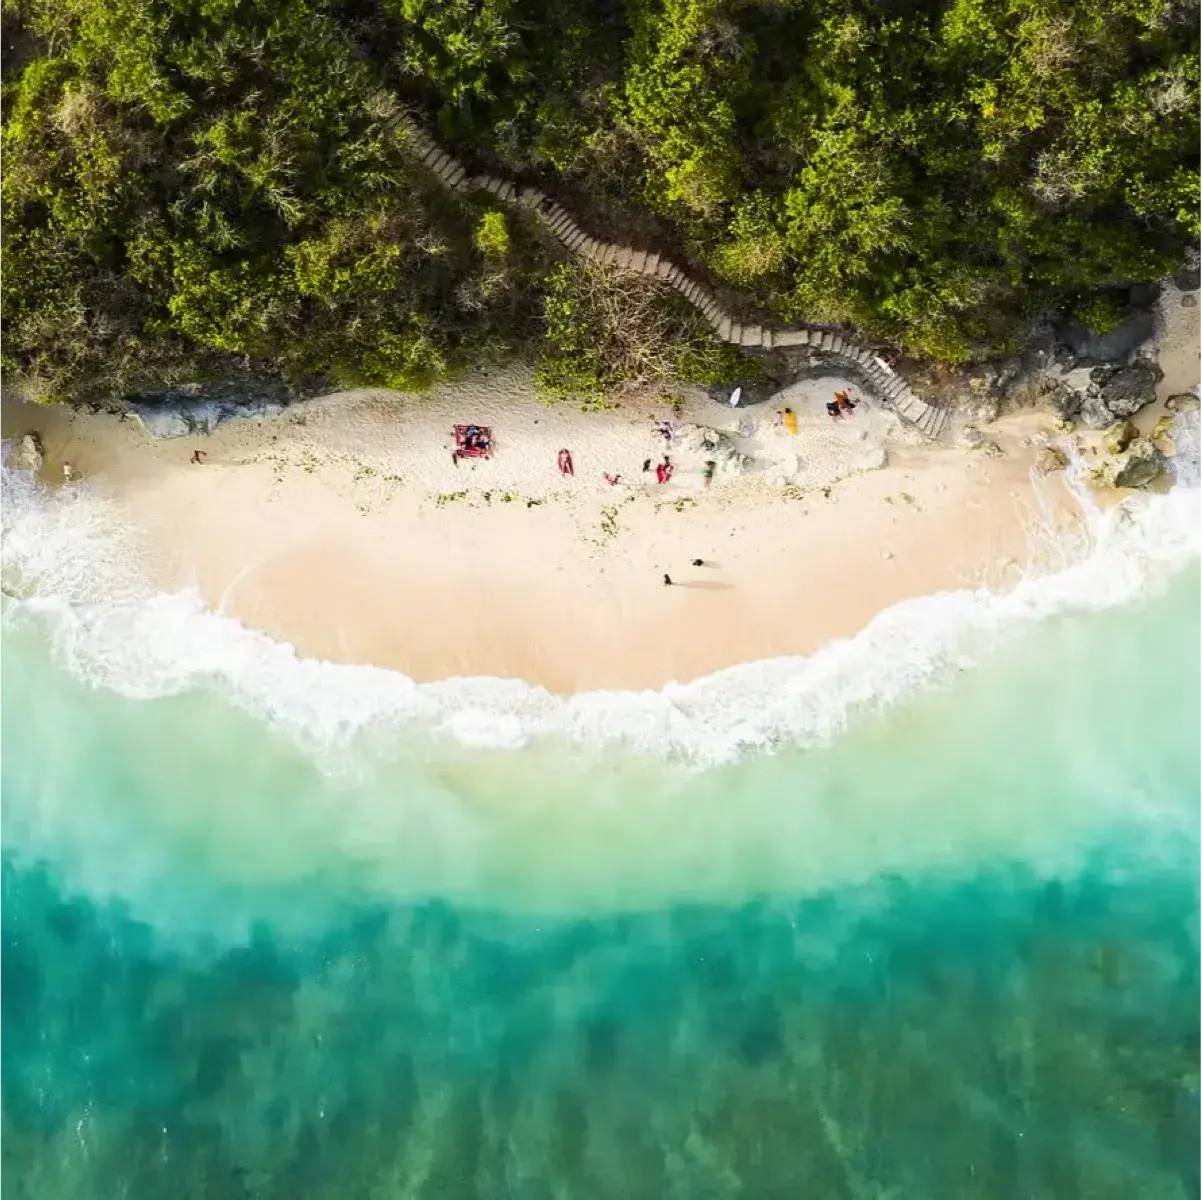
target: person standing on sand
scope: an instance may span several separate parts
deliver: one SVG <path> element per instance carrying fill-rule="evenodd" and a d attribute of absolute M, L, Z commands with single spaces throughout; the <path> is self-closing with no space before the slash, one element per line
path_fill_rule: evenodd
<path fill-rule="evenodd" d="M 663 576 L 663 582 L 664 586 L 672 586 L 673 582 L 670 577 L 666 572 Z"/>
<path fill-rule="evenodd" d="M 190 462 L 198 465 L 203 464 L 204 459 L 207 457 L 207 452 L 200 450 L 193 450 Z"/>
<path fill-rule="evenodd" d="M 717 463 L 714 459 L 705 461 L 704 484 L 707 489 L 710 487 L 716 470 Z"/>
<path fill-rule="evenodd" d="M 64 461 L 62 465 L 62 477 L 64 483 L 70 483 L 73 477 L 73 468 L 69 462 Z"/>

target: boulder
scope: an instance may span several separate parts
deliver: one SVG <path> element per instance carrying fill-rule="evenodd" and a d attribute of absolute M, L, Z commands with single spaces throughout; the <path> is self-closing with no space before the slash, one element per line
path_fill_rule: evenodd
<path fill-rule="evenodd" d="M 1087 427 L 1104 430 L 1118 419 L 1130 417 L 1155 399 L 1156 386 L 1163 374 L 1154 363 L 1140 359 L 1124 367 L 1104 363 L 1093 366 L 1078 366 L 1051 379 L 1051 401 L 1061 419 L 1079 418 Z"/>
<path fill-rule="evenodd" d="M 1049 474 L 1066 469 L 1069 464 L 1069 460 L 1063 451 L 1054 446 L 1048 445 L 1039 450 L 1035 460 L 1035 469 L 1041 474 Z"/>
<path fill-rule="evenodd" d="M 1166 408 L 1173 412 L 1198 411 L 1199 407 L 1199 397 L 1192 392 L 1174 394 L 1166 400 Z"/>
<path fill-rule="evenodd" d="M 131 405 L 131 410 L 134 416 L 154 438 L 175 438 L 187 436 L 192 428 L 176 408 L 165 406 Z"/>
<path fill-rule="evenodd" d="M 1118 488 L 1144 488 L 1164 474 L 1166 463 L 1166 456 L 1147 439 L 1139 438 L 1132 442 L 1123 459 L 1116 463 L 1112 478 L 1114 486 Z"/>
<path fill-rule="evenodd" d="M 1001 457 L 1003 453 L 997 443 L 986 437 L 979 430 L 972 426 L 967 426 L 962 432 L 959 438 L 959 443 L 963 448 L 970 449 L 991 458 Z"/>
<path fill-rule="evenodd" d="M 1114 372 L 1101 388 L 1101 396 L 1107 409 L 1117 418 L 1130 417 L 1155 400 L 1156 385 L 1164 375 L 1158 366 L 1146 360 L 1139 360 Z"/>
<path fill-rule="evenodd" d="M 1077 413 L 1082 423 L 1088 428 L 1098 430 L 1106 428 L 1114 423 L 1114 415 L 1106 405 L 1104 400 L 1099 393 L 1085 397 Z"/>
<path fill-rule="evenodd" d="M 1126 451 L 1130 445 L 1139 435 L 1137 427 L 1129 420 L 1123 420 L 1110 427 L 1103 436 L 1103 443 L 1108 453 L 1116 455 Z"/>
<path fill-rule="evenodd" d="M 20 438 L 12 455 L 11 464 L 16 469 L 33 472 L 39 471 L 42 467 L 44 460 L 44 450 L 40 435 L 36 432 L 28 432 Z"/>
<path fill-rule="evenodd" d="M 990 424 L 996 421 L 1000 413 L 1000 403 L 996 396 L 987 396 L 969 401 L 966 406 L 966 413 L 970 420 L 983 424 Z"/>
<path fill-rule="evenodd" d="M 1150 436 L 1150 440 L 1164 449 L 1166 445 L 1171 449 L 1176 416 L 1171 413 L 1166 413 L 1160 417 Z"/>

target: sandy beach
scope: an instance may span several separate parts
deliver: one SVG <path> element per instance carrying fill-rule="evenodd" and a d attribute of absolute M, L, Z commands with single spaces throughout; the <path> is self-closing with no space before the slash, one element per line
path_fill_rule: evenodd
<path fill-rule="evenodd" d="M 325 660 L 393 667 L 422 682 L 458 676 L 520 677 L 559 693 L 612 688 L 640 689 L 687 681 L 744 661 L 809 653 L 828 640 L 855 634 L 882 608 L 945 589 L 1005 586 L 1023 573 L 1058 565 L 1056 536 L 1080 522 L 1062 474 L 1041 477 L 1032 469 L 1039 449 L 1057 434 L 1050 414 L 1030 410 L 1005 416 L 985 430 L 1001 455 L 921 440 L 858 388 L 837 376 L 800 382 L 763 405 L 731 409 L 696 389 L 644 389 L 599 414 L 539 403 L 527 371 L 516 368 L 477 376 L 420 396 L 368 391 L 336 394 L 295 405 L 275 421 L 227 421 L 210 436 L 156 440 L 134 419 L 4 401 L 4 436 L 38 430 L 45 448 L 44 478 L 58 485 L 65 461 L 85 486 L 104 489 L 142 534 L 143 566 L 163 589 L 197 585 L 209 606 Z M 1166 310 L 1160 400 L 1139 416 L 1151 429 L 1168 395 L 1198 384 L 1198 312 L 1171 296 Z M 452 426 L 470 422 L 492 428 L 495 454 L 487 460 L 454 462 Z M 842 387 L 859 403 L 853 416 L 834 423 L 824 405 Z M 675 471 L 667 484 L 642 467 L 668 453 Z M 563 448 L 573 455 L 572 477 L 556 469 Z M 795 434 L 776 418 L 785 406 L 797 415 Z M 674 421 L 670 447 L 655 424 Z M 1075 435 L 1086 456 L 1097 434 Z M 709 460 L 718 460 L 711 486 L 703 478 Z"/>

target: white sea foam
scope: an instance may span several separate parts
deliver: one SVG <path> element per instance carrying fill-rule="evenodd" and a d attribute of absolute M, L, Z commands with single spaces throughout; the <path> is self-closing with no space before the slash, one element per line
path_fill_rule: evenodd
<path fill-rule="evenodd" d="M 122 522 L 115 506 L 84 483 L 50 491 L 23 472 L 3 467 L 3 567 L 6 621 L 33 617 L 46 626 L 58 661 L 90 682 L 139 698 L 214 688 L 247 710 L 286 728 L 314 749 L 339 750 L 367 731 L 418 728 L 474 746 L 513 747 L 539 737 L 561 737 L 597 745 L 620 743 L 633 750 L 699 764 L 719 763 L 781 745 L 823 741 L 841 732 L 857 714 L 882 710 L 980 660 L 997 638 L 1058 613 L 1114 607 L 1130 602 L 1200 555 L 1200 508 L 1197 461 L 1197 413 L 1178 418 L 1178 483 L 1168 495 L 1136 496 L 1105 514 L 1092 505 L 1085 488 L 1069 479 L 1087 515 L 1088 544 L 1064 549 L 1069 564 L 1054 573 L 1028 577 L 1007 591 L 961 590 L 903 602 L 883 612 L 855 637 L 831 642 L 813 655 L 745 663 L 689 684 L 671 684 L 658 691 L 585 693 L 562 698 L 518 680 L 456 679 L 420 685 L 399 672 L 303 659 L 290 647 L 206 609 L 198 591 L 155 592 L 138 570 L 138 534 Z"/>

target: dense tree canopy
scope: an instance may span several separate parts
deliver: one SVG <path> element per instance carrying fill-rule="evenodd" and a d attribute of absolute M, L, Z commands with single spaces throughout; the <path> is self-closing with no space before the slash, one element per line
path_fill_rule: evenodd
<path fill-rule="evenodd" d="M 208 0 L 6 0 L 4 9 L 3 256 L 4 364 L 47 396 L 110 395 L 153 381 L 222 370 L 234 359 L 270 366 L 289 379 L 418 387 L 459 366 L 542 342 L 543 378 L 584 393 L 630 370 L 719 374 L 731 365 L 662 295 L 632 294 L 631 311 L 647 315 L 644 332 L 632 331 L 610 289 L 573 266 L 519 214 L 446 194 L 414 161 L 396 117 L 407 108 L 462 157 L 480 166 L 539 181 L 597 229 L 672 250 L 784 320 L 844 323 L 921 355 L 955 361 L 1011 349 L 1037 318 L 1064 306 L 1104 325 L 1124 287 L 1171 271 L 1198 237 L 1199 38 L 1197 0 Z M 680 352 L 647 354 L 648 330 L 669 330 Z"/>

